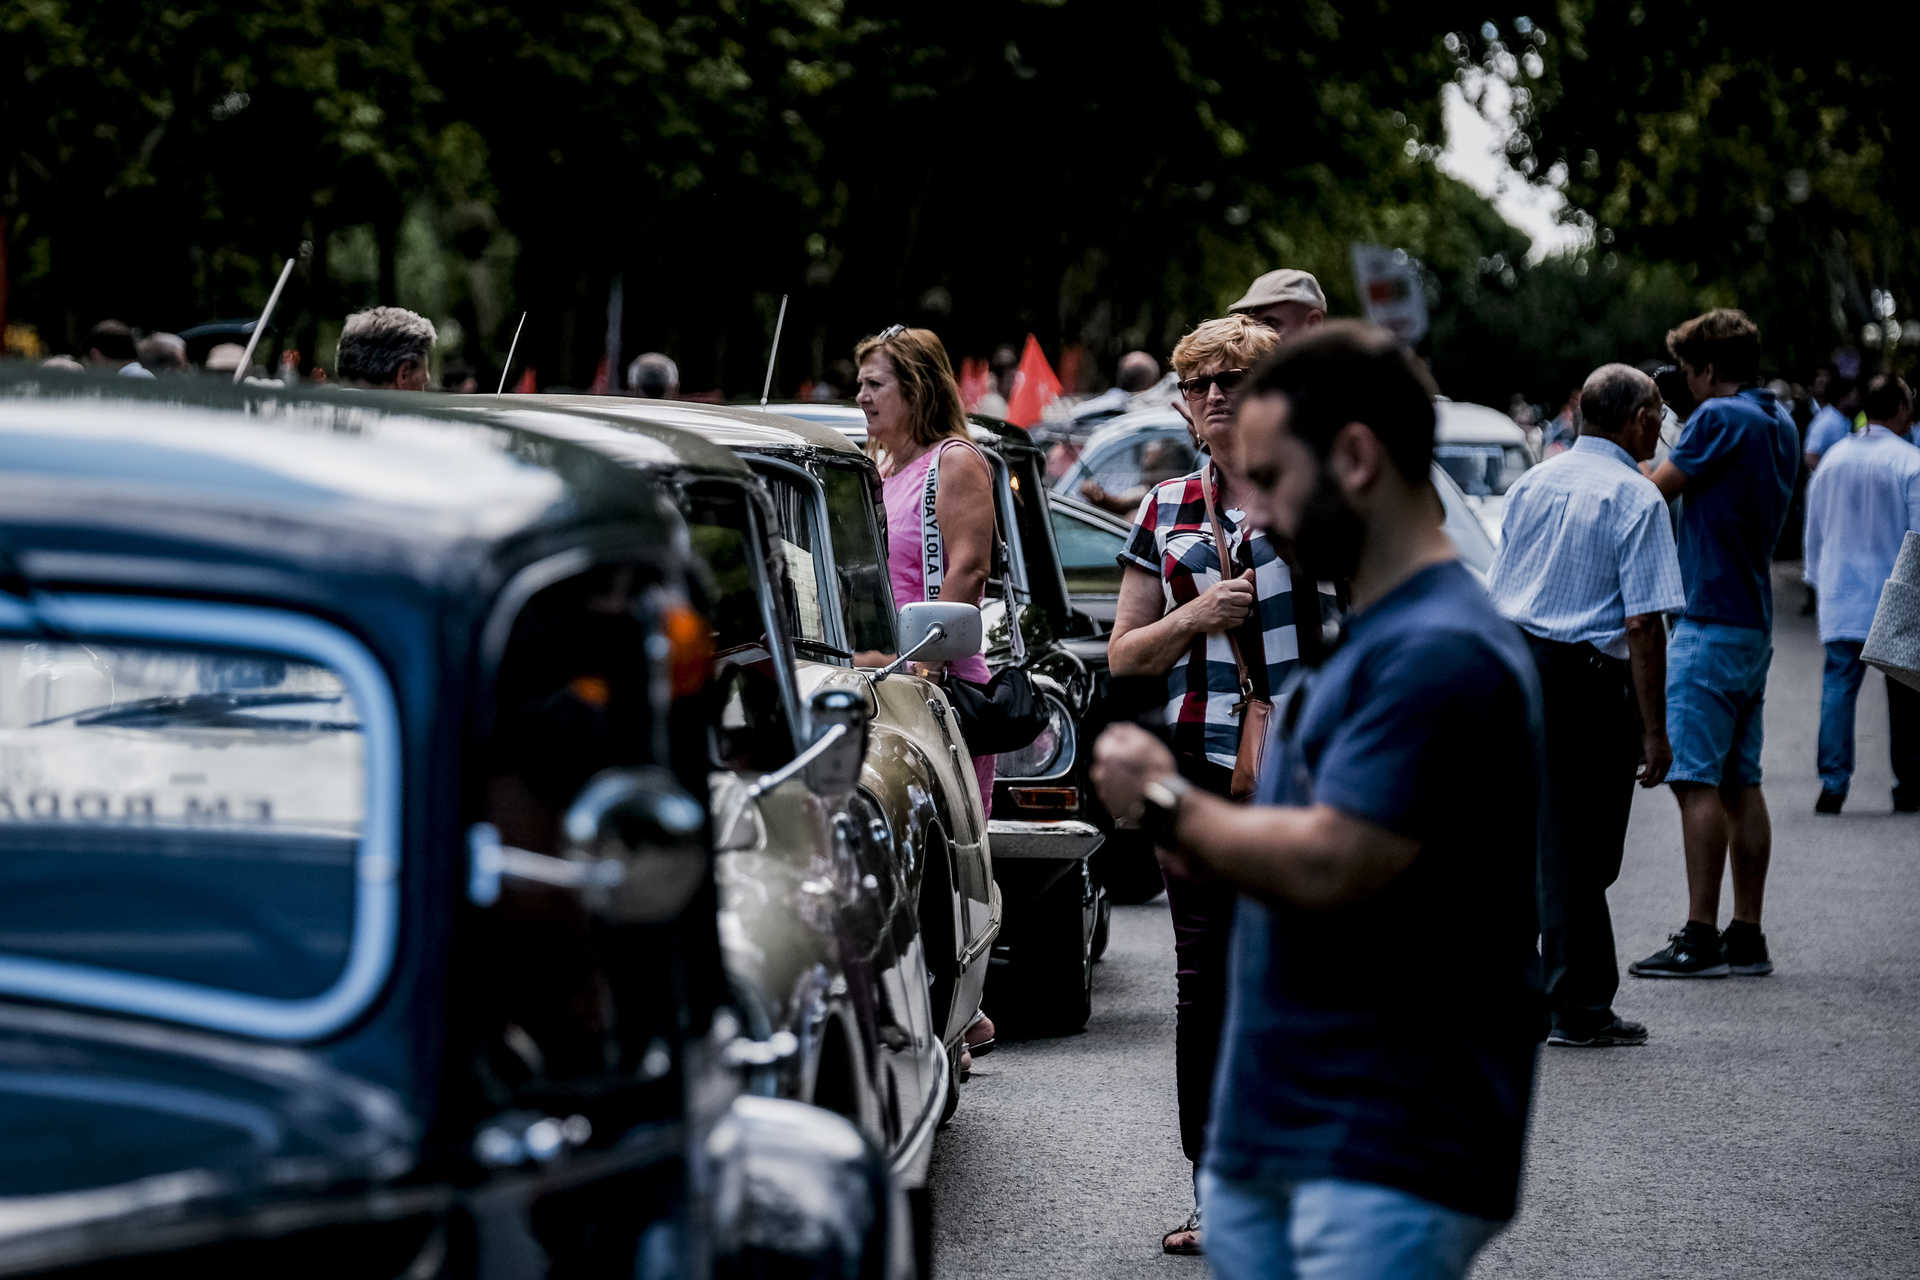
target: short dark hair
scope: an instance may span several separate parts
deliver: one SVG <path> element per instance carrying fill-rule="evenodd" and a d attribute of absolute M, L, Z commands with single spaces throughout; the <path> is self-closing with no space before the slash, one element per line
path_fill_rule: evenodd
<path fill-rule="evenodd" d="M 1843 374 L 1836 373 L 1829 376 L 1826 388 L 1827 403 L 1831 404 L 1843 399 L 1858 387 L 1858 379 Z"/>
<path fill-rule="evenodd" d="M 125 323 L 108 318 L 92 326 L 87 338 L 87 350 L 96 350 L 109 359 L 130 362 L 137 360 L 137 351 L 132 329 Z"/>
<path fill-rule="evenodd" d="M 1583 422 L 1582 433 L 1593 432 L 1598 434 L 1615 435 L 1642 409 L 1651 404 L 1658 395 L 1657 385 L 1649 375 L 1623 363 L 1610 363 L 1595 370 L 1583 385 L 1580 398 L 1580 411 Z"/>
<path fill-rule="evenodd" d="M 1668 333 L 1667 346 L 1673 357 L 1699 372 L 1712 365 L 1717 380 L 1749 385 L 1757 380 L 1761 355 L 1759 329 L 1744 312 L 1732 309 L 1716 309 L 1691 318 Z"/>
<path fill-rule="evenodd" d="M 1875 374 L 1867 383 L 1862 408 L 1869 420 L 1884 422 L 1897 416 L 1903 409 L 1910 408 L 1913 402 L 1912 391 L 1902 379 L 1889 373 Z"/>
<path fill-rule="evenodd" d="M 410 362 L 427 368 L 437 336 L 434 326 L 424 317 L 400 307 L 382 306 L 349 315 L 343 327 L 336 353 L 335 377 L 344 382 L 356 382 L 378 387 L 394 387 L 401 366 Z"/>
<path fill-rule="evenodd" d="M 1327 457 L 1336 434 L 1350 422 L 1365 424 L 1381 442 L 1401 478 L 1413 486 L 1429 482 L 1435 425 L 1435 385 L 1407 348 L 1384 329 L 1354 321 L 1327 321 L 1306 335 L 1275 349 L 1252 372 L 1246 396 L 1283 395 L 1288 400 L 1290 432 L 1308 444 L 1318 458 Z"/>

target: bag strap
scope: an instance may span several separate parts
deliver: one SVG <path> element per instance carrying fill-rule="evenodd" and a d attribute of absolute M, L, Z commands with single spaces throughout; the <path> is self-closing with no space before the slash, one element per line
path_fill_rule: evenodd
<path fill-rule="evenodd" d="M 1201 480 L 1205 507 L 1215 543 L 1220 566 L 1221 582 L 1235 575 L 1235 566 L 1219 517 L 1215 498 L 1212 464 L 1203 469 Z M 1248 664 L 1243 654 L 1236 628 L 1228 628 L 1226 634 L 1236 663 L 1238 683 L 1243 703 L 1253 701 L 1254 692 Z M 1258 612 L 1258 600 L 1256 591 L 1255 617 Z"/>
<path fill-rule="evenodd" d="M 922 559 L 927 600 L 937 600 L 944 575 L 944 548 L 939 529 L 937 515 L 938 474 L 941 454 L 951 445 L 960 444 L 974 451 L 987 469 L 991 509 L 993 513 L 993 546 L 990 550 L 989 582 L 999 581 L 1009 617 L 1009 643 L 1016 667 L 1025 665 L 1027 654 L 1024 638 L 1013 612 L 1017 609 L 1010 573 L 1011 550 L 1001 531 L 992 466 L 973 442 L 954 437 L 936 444 L 928 468 L 921 501 L 922 535 Z M 997 553 L 1003 572 L 997 580 L 993 575 L 991 561 Z"/>

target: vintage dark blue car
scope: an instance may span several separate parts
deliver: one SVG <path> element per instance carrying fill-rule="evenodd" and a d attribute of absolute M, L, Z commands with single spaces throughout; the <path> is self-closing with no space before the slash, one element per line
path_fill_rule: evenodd
<path fill-rule="evenodd" d="M 906 1208 L 880 1153 L 846 1119 L 800 1103 L 742 1095 L 746 1074 L 784 1049 L 746 1034 L 722 970 L 707 789 L 712 657 L 680 511 L 589 450 L 508 427 L 434 419 L 421 399 L 348 392 L 300 399 L 271 390 L 63 375 L 0 374 L 0 1135 L 0 1275 L 507 1276 L 899 1275 L 913 1270 Z"/>

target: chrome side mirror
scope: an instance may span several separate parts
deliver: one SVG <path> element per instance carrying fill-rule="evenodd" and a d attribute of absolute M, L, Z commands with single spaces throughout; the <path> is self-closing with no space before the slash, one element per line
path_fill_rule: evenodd
<path fill-rule="evenodd" d="M 817 743 L 836 726 L 844 726 L 844 731 L 837 740 L 813 759 L 805 774 L 809 789 L 822 796 L 846 795 L 857 785 L 869 746 L 871 714 L 864 697 L 848 689 L 825 689 L 815 694 L 810 703 L 811 724 Z"/>
<path fill-rule="evenodd" d="M 979 607 L 969 604 L 930 601 L 907 604 L 899 610 L 897 629 L 901 646 L 900 656 L 877 673 L 882 679 L 901 670 L 910 660 L 926 663 L 955 661 L 980 653 L 982 644 L 982 621 Z"/>

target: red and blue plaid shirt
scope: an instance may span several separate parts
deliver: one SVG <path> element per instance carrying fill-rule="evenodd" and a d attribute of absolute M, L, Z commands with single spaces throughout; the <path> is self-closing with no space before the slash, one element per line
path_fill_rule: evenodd
<path fill-rule="evenodd" d="M 1161 482 L 1145 496 L 1119 564 L 1144 569 L 1161 579 L 1164 617 L 1221 581 L 1219 558 L 1206 509 L 1202 472 Z M 1169 671 L 1165 712 L 1175 753 L 1232 769 L 1237 756 L 1241 723 L 1238 669 L 1227 633 L 1197 636 Z M 1238 575 L 1250 567 L 1255 573 L 1257 632 L 1251 619 L 1241 629 L 1243 651 L 1253 660 L 1252 640 L 1257 636 L 1264 659 L 1264 675 L 1251 673 L 1258 696 L 1270 697 L 1297 661 L 1298 649 L 1290 572 L 1263 531 L 1253 528 L 1239 508 L 1220 510 L 1221 525 Z M 1333 596 L 1322 594 L 1322 616 L 1334 616 Z"/>

